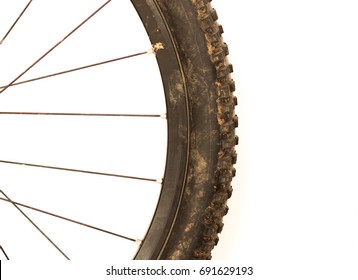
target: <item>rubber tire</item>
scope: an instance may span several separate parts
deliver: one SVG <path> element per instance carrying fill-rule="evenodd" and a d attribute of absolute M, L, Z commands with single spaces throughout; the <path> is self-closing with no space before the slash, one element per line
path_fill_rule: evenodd
<path fill-rule="evenodd" d="M 183 178 L 182 186 L 177 192 L 177 203 L 170 203 L 170 224 L 164 223 L 166 230 L 158 244 L 154 244 L 153 237 L 149 237 L 137 255 L 136 259 L 148 258 L 153 259 L 210 259 L 212 250 L 218 242 L 218 235 L 223 227 L 223 217 L 228 212 L 227 201 L 232 193 L 231 181 L 235 173 L 234 165 L 237 158 L 235 147 L 239 142 L 235 132 L 238 122 L 234 109 L 237 102 L 234 96 L 235 84 L 231 78 L 232 66 L 227 62 L 228 49 L 221 36 L 223 29 L 217 22 L 217 15 L 208 0 L 160 0 L 142 1 L 134 1 L 144 6 L 149 2 L 157 8 L 157 16 L 161 17 L 172 41 L 182 78 L 175 86 L 181 88 L 180 92 L 185 94 L 186 113 L 188 120 L 186 129 L 182 129 L 182 125 L 176 124 L 177 141 L 181 141 L 181 151 L 178 155 L 180 173 Z M 172 92 L 167 94 L 167 104 L 168 110 L 177 109 L 178 99 L 182 99 L 180 95 L 174 96 Z M 144 247 L 157 246 L 150 255 L 146 255 Z M 168 166 L 164 179 L 164 187 L 169 179 Z M 182 117 L 178 113 L 172 122 L 180 121 Z M 154 219 L 154 224 L 160 223 L 158 217 L 158 212 Z M 173 84 L 168 86 L 166 92 L 171 91 Z M 149 17 L 141 19 L 146 25 Z M 162 200 L 168 203 L 168 199 L 162 195 Z M 161 69 L 163 74 L 171 69 Z M 179 154 L 185 158 L 180 160 Z M 185 138 L 178 135 L 185 134 Z M 152 232 L 151 236 L 158 235 Z M 182 82 L 183 86 L 178 86 Z"/>

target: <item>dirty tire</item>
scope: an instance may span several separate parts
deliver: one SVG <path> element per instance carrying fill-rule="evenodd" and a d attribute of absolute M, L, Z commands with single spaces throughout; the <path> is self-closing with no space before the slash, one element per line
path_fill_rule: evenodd
<path fill-rule="evenodd" d="M 210 259 L 212 250 L 218 242 L 218 235 L 223 227 L 223 218 L 228 211 L 227 202 L 232 193 L 231 181 L 235 173 L 234 165 L 237 157 L 235 150 L 238 140 L 235 132 L 238 122 L 234 109 L 237 102 L 233 94 L 235 87 L 230 75 L 233 67 L 227 62 L 228 48 L 222 39 L 223 28 L 217 23 L 217 15 L 208 0 L 132 0 L 153 44 L 161 42 L 165 48 L 156 52 L 166 96 L 168 120 L 168 148 L 167 165 L 163 182 L 163 188 L 157 210 L 146 237 L 135 259 Z"/>

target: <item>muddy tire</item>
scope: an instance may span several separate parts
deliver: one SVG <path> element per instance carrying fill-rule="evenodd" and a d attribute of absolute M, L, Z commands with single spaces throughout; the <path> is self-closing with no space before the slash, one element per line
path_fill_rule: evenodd
<path fill-rule="evenodd" d="M 167 102 L 169 143 L 167 165 L 163 183 L 163 189 L 156 214 L 147 235 L 135 259 L 210 259 L 212 250 L 218 242 L 218 235 L 223 227 L 223 217 L 228 212 L 227 201 L 232 193 L 231 179 L 235 176 L 234 166 L 237 156 L 235 150 L 238 140 L 234 132 L 239 123 L 234 110 L 237 101 L 233 94 L 235 86 L 230 74 L 233 70 L 227 60 L 228 48 L 222 39 L 223 28 L 217 23 L 217 15 L 208 0 L 156 0 L 152 1 L 132 0 L 145 26 L 153 44 L 160 42 L 164 45 L 164 50 L 158 50 L 157 57 L 162 75 Z"/>

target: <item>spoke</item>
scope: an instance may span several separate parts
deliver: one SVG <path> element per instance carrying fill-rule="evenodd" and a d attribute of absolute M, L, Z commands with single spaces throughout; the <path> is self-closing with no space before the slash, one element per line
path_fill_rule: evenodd
<path fill-rule="evenodd" d="M 9 259 L 9 258 L 2 246 L 0 244 L 0 249 L 6 258 L 8 261 Z"/>
<path fill-rule="evenodd" d="M 65 113 L 45 112 L 0 112 L 0 115 L 28 115 L 49 116 L 74 116 L 95 117 L 137 117 L 156 118 L 165 118 L 165 115 L 155 114 L 110 114 L 90 113 Z"/>
<path fill-rule="evenodd" d="M 83 170 L 67 168 L 50 166 L 44 165 L 33 164 L 20 162 L 16 162 L 10 161 L 0 160 L 0 163 L 16 165 L 20 165 L 30 167 L 58 170 L 63 171 L 74 172 L 90 174 L 95 175 L 100 175 L 112 177 L 116 177 L 128 179 L 138 180 L 154 182 L 161 183 L 161 180 L 152 179 L 139 177 L 129 176 L 116 174 L 99 172 Z"/>
<path fill-rule="evenodd" d="M 108 4 L 112 1 L 110 0 L 108 0 L 94 12 L 83 21 L 76 27 L 70 32 L 61 40 L 57 43 L 44 54 L 32 64 L 25 70 L 19 75 L 11 82 L 1 90 L 0 89 L 0 94 L 2 93 L 9 87 L 17 81 L 32 68 L 43 59 L 56 48 L 74 33 L 81 27 L 89 20 L 101 10 Z"/>
<path fill-rule="evenodd" d="M 23 10 L 14 22 L 10 28 L 1 40 L 0 42 L 0 46 L 1 45 L 13 29 L 22 16 L 30 5 L 32 1 L 33 0 L 30 0 Z"/>
<path fill-rule="evenodd" d="M 14 82 L 8 85 L 0 87 L 0 90 L 5 90 L 6 88 L 31 82 L 32 82 L 56 76 L 66 74 L 77 71 L 106 64 L 111 63 L 122 60 L 127 59 L 146 54 L 150 51 L 143 51 L 145 52 L 141 52 L 121 57 L 92 64 L 75 68 L 59 72 L 46 75 L 39 77 L 34 78 L 19 82 Z"/>
<path fill-rule="evenodd" d="M 139 241 L 138 240 L 112 232 L 107 230 L 103 229 L 84 223 L 71 219 L 43 210 L 21 203 L 2 198 L 0 196 L 0 200 L 1 200 L 14 204 L 14 205 L 23 207 L 48 215 L 67 221 L 73 223 L 99 231 L 105 233 L 124 239 L 135 242 Z"/>
<path fill-rule="evenodd" d="M 13 201 L 1 190 L 0 189 L 1 194 L 7 199 L 0 197 L 1 200 L 6 201 L 12 204 L 27 220 L 43 235 L 58 251 L 68 260 L 70 260 L 69 259 L 65 253 L 46 235 L 28 216 L 19 208 L 18 204 Z"/>

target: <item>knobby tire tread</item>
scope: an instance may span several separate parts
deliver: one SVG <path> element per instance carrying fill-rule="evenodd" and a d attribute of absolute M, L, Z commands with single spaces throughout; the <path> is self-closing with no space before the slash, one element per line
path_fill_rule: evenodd
<path fill-rule="evenodd" d="M 238 157 L 234 146 L 238 144 L 238 138 L 235 133 L 235 129 L 238 125 L 238 118 L 235 113 L 235 107 L 237 100 L 233 93 L 236 87 L 231 77 L 234 68 L 228 61 L 228 48 L 222 37 L 223 29 L 217 22 L 218 17 L 209 0 L 185 0 L 179 1 L 157 0 L 158 4 L 165 15 L 174 35 L 187 81 L 189 96 L 191 130 L 189 164 L 188 176 L 181 203 L 172 230 L 162 251 L 159 258 L 164 259 L 211 259 L 211 251 L 218 242 L 218 235 L 223 227 L 223 218 L 228 212 L 227 200 L 232 196 L 232 180 L 236 172 L 234 166 Z M 195 21 L 197 23 L 188 25 L 192 30 L 195 38 L 191 38 L 190 30 L 186 29 L 184 20 Z M 203 45 L 206 53 L 202 54 Z M 200 103 L 207 102 L 205 106 Z M 215 121 L 211 119 L 214 114 Z M 214 159 L 210 154 L 214 154 Z"/>

